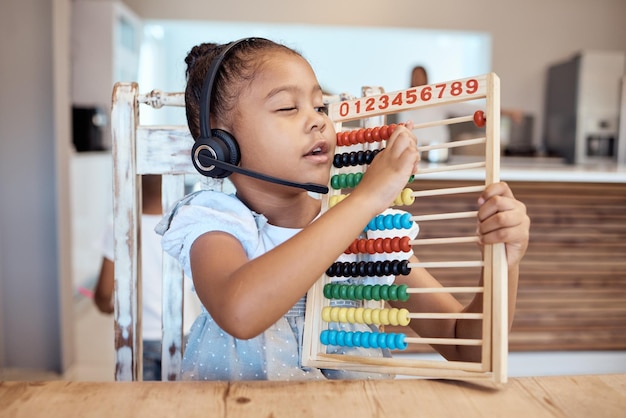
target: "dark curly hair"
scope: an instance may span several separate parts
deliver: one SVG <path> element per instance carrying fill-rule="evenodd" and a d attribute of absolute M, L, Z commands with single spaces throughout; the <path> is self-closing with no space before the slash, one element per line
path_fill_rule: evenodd
<path fill-rule="evenodd" d="M 258 69 L 265 60 L 266 54 L 271 51 L 280 51 L 292 53 L 301 56 L 299 53 L 288 47 L 263 38 L 248 38 L 231 49 L 223 60 L 214 82 L 210 100 L 211 116 L 216 120 L 221 121 L 227 125 L 231 125 L 233 113 L 236 109 L 236 100 L 243 88 L 253 80 Z M 185 93 L 185 101 L 187 121 L 192 136 L 196 139 L 200 136 L 200 103 L 203 84 L 208 71 L 213 60 L 217 58 L 229 44 L 203 43 L 192 48 L 185 59 L 187 66 L 186 74 L 187 82 Z"/>

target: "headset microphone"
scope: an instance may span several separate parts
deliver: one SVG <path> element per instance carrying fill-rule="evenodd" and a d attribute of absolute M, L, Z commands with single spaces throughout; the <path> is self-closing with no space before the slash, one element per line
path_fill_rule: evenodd
<path fill-rule="evenodd" d="M 327 186 L 311 183 L 301 183 L 293 182 L 253 171 L 222 161 L 208 154 L 212 154 L 211 150 L 205 147 L 199 146 L 194 148 L 194 165 L 199 162 L 202 171 L 211 171 L 216 169 L 220 169 L 229 172 L 234 172 L 265 181 L 277 184 L 299 188 L 316 193 L 327 194 L 329 190 Z"/>
<path fill-rule="evenodd" d="M 238 143 L 232 134 L 220 129 L 210 129 L 210 104 L 213 85 L 222 63 L 229 51 L 239 44 L 245 42 L 253 42 L 262 38 L 244 38 L 230 44 L 212 61 L 203 84 L 200 101 L 200 136 L 193 145 L 191 156 L 194 166 L 200 174 L 208 177 L 223 178 L 234 172 L 272 183 L 299 188 L 316 193 L 326 194 L 329 190 L 327 186 L 311 183 L 298 183 L 274 177 L 239 167 L 240 153 Z"/>

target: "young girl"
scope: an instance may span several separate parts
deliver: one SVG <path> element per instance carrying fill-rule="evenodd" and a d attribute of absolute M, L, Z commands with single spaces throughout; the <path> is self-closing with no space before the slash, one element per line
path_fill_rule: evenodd
<path fill-rule="evenodd" d="M 385 150 L 377 155 L 359 184 L 346 199 L 320 215 L 321 203 L 303 189 L 271 183 L 234 172 L 230 178 L 236 188 L 236 195 L 204 190 L 190 198 L 170 215 L 162 243 L 165 250 L 178 259 L 193 279 L 196 291 L 205 308 L 192 327 L 183 362 L 183 376 L 187 379 L 224 380 L 278 380 L 381 377 L 373 374 L 312 369 L 301 367 L 305 296 L 308 289 L 344 251 L 372 218 L 387 209 L 415 171 L 419 160 L 417 142 L 409 125 L 395 130 L 387 142 Z M 272 176 L 302 183 L 328 184 L 337 133 L 324 110 L 322 91 L 310 64 L 297 52 L 268 40 L 254 38 L 237 44 L 224 58 L 214 84 L 210 103 L 212 127 L 225 130 L 237 139 L 241 153 L 241 167 Z M 500 182 L 486 189 L 479 200 L 477 233 L 482 243 L 506 242 L 509 272 L 510 306 L 514 308 L 519 263 L 527 247 L 529 222 L 524 205 L 515 199 L 506 184 Z M 187 58 L 186 110 L 189 127 L 194 139 L 200 136 L 199 114 L 202 86 L 210 64 L 227 45 L 203 44 L 193 48 Z M 414 321 L 411 326 L 421 337 L 472 338 L 481 336 L 480 321 Z M 452 312 L 480 310 L 480 295 L 465 308 L 450 294 L 411 296 L 407 303 L 393 302 L 394 307 L 405 307 L 411 311 Z M 437 282 L 426 270 L 413 268 L 408 276 L 398 276 L 394 282 L 412 287 L 434 286 Z M 436 347 L 447 359 L 478 361 L 481 353 L 469 347 Z M 356 352 L 360 355 L 389 356 L 384 350 L 336 347 L 333 352 Z M 367 324 L 334 325 L 345 330 L 370 330 Z"/>

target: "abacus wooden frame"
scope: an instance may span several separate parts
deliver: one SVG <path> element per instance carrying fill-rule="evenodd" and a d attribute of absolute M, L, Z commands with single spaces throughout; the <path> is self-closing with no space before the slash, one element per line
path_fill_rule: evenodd
<path fill-rule="evenodd" d="M 321 319 L 322 308 L 329 305 L 329 301 L 323 297 L 323 286 L 331 280 L 324 274 L 307 293 L 303 361 L 304 365 L 319 368 L 337 369 L 456 379 L 487 379 L 499 384 L 507 381 L 508 326 L 508 295 L 506 258 L 503 244 L 485 246 L 483 260 L 483 318 L 482 359 L 480 363 L 401 358 L 379 358 L 326 354 L 326 346 L 320 342 L 320 333 L 329 326 Z M 344 102 L 330 104 L 329 115 L 335 123 L 337 132 L 341 131 L 343 122 L 362 119 L 376 122 L 380 126 L 382 116 L 392 113 L 455 102 L 484 99 L 486 105 L 484 186 L 499 181 L 500 105 L 499 78 L 495 73 L 396 92 L 365 97 Z M 472 87 L 470 95 L 465 91 L 455 95 L 441 89 L 442 84 L 467 86 L 475 82 L 479 84 L 475 92 Z M 384 98 L 401 98 L 405 103 L 394 105 Z M 459 144 L 450 143 L 426 147 L 431 148 L 458 146 Z M 323 198 L 323 208 L 327 208 L 330 197 L 334 191 Z M 408 97 L 417 99 L 412 105 L 405 102 Z M 373 106 L 371 111 L 364 110 L 368 103 Z M 445 171 L 445 167 L 433 171 Z"/>

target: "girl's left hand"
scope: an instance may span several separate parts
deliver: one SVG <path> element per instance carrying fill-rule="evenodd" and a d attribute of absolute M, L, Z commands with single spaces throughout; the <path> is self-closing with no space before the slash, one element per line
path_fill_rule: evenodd
<path fill-rule="evenodd" d="M 529 237 L 530 219 L 527 214 L 525 205 L 516 199 L 508 185 L 504 181 L 488 186 L 479 197 L 478 204 L 479 204 L 477 233 L 481 244 L 505 243 L 508 266 L 518 265 L 525 254 L 528 245 Z"/>

